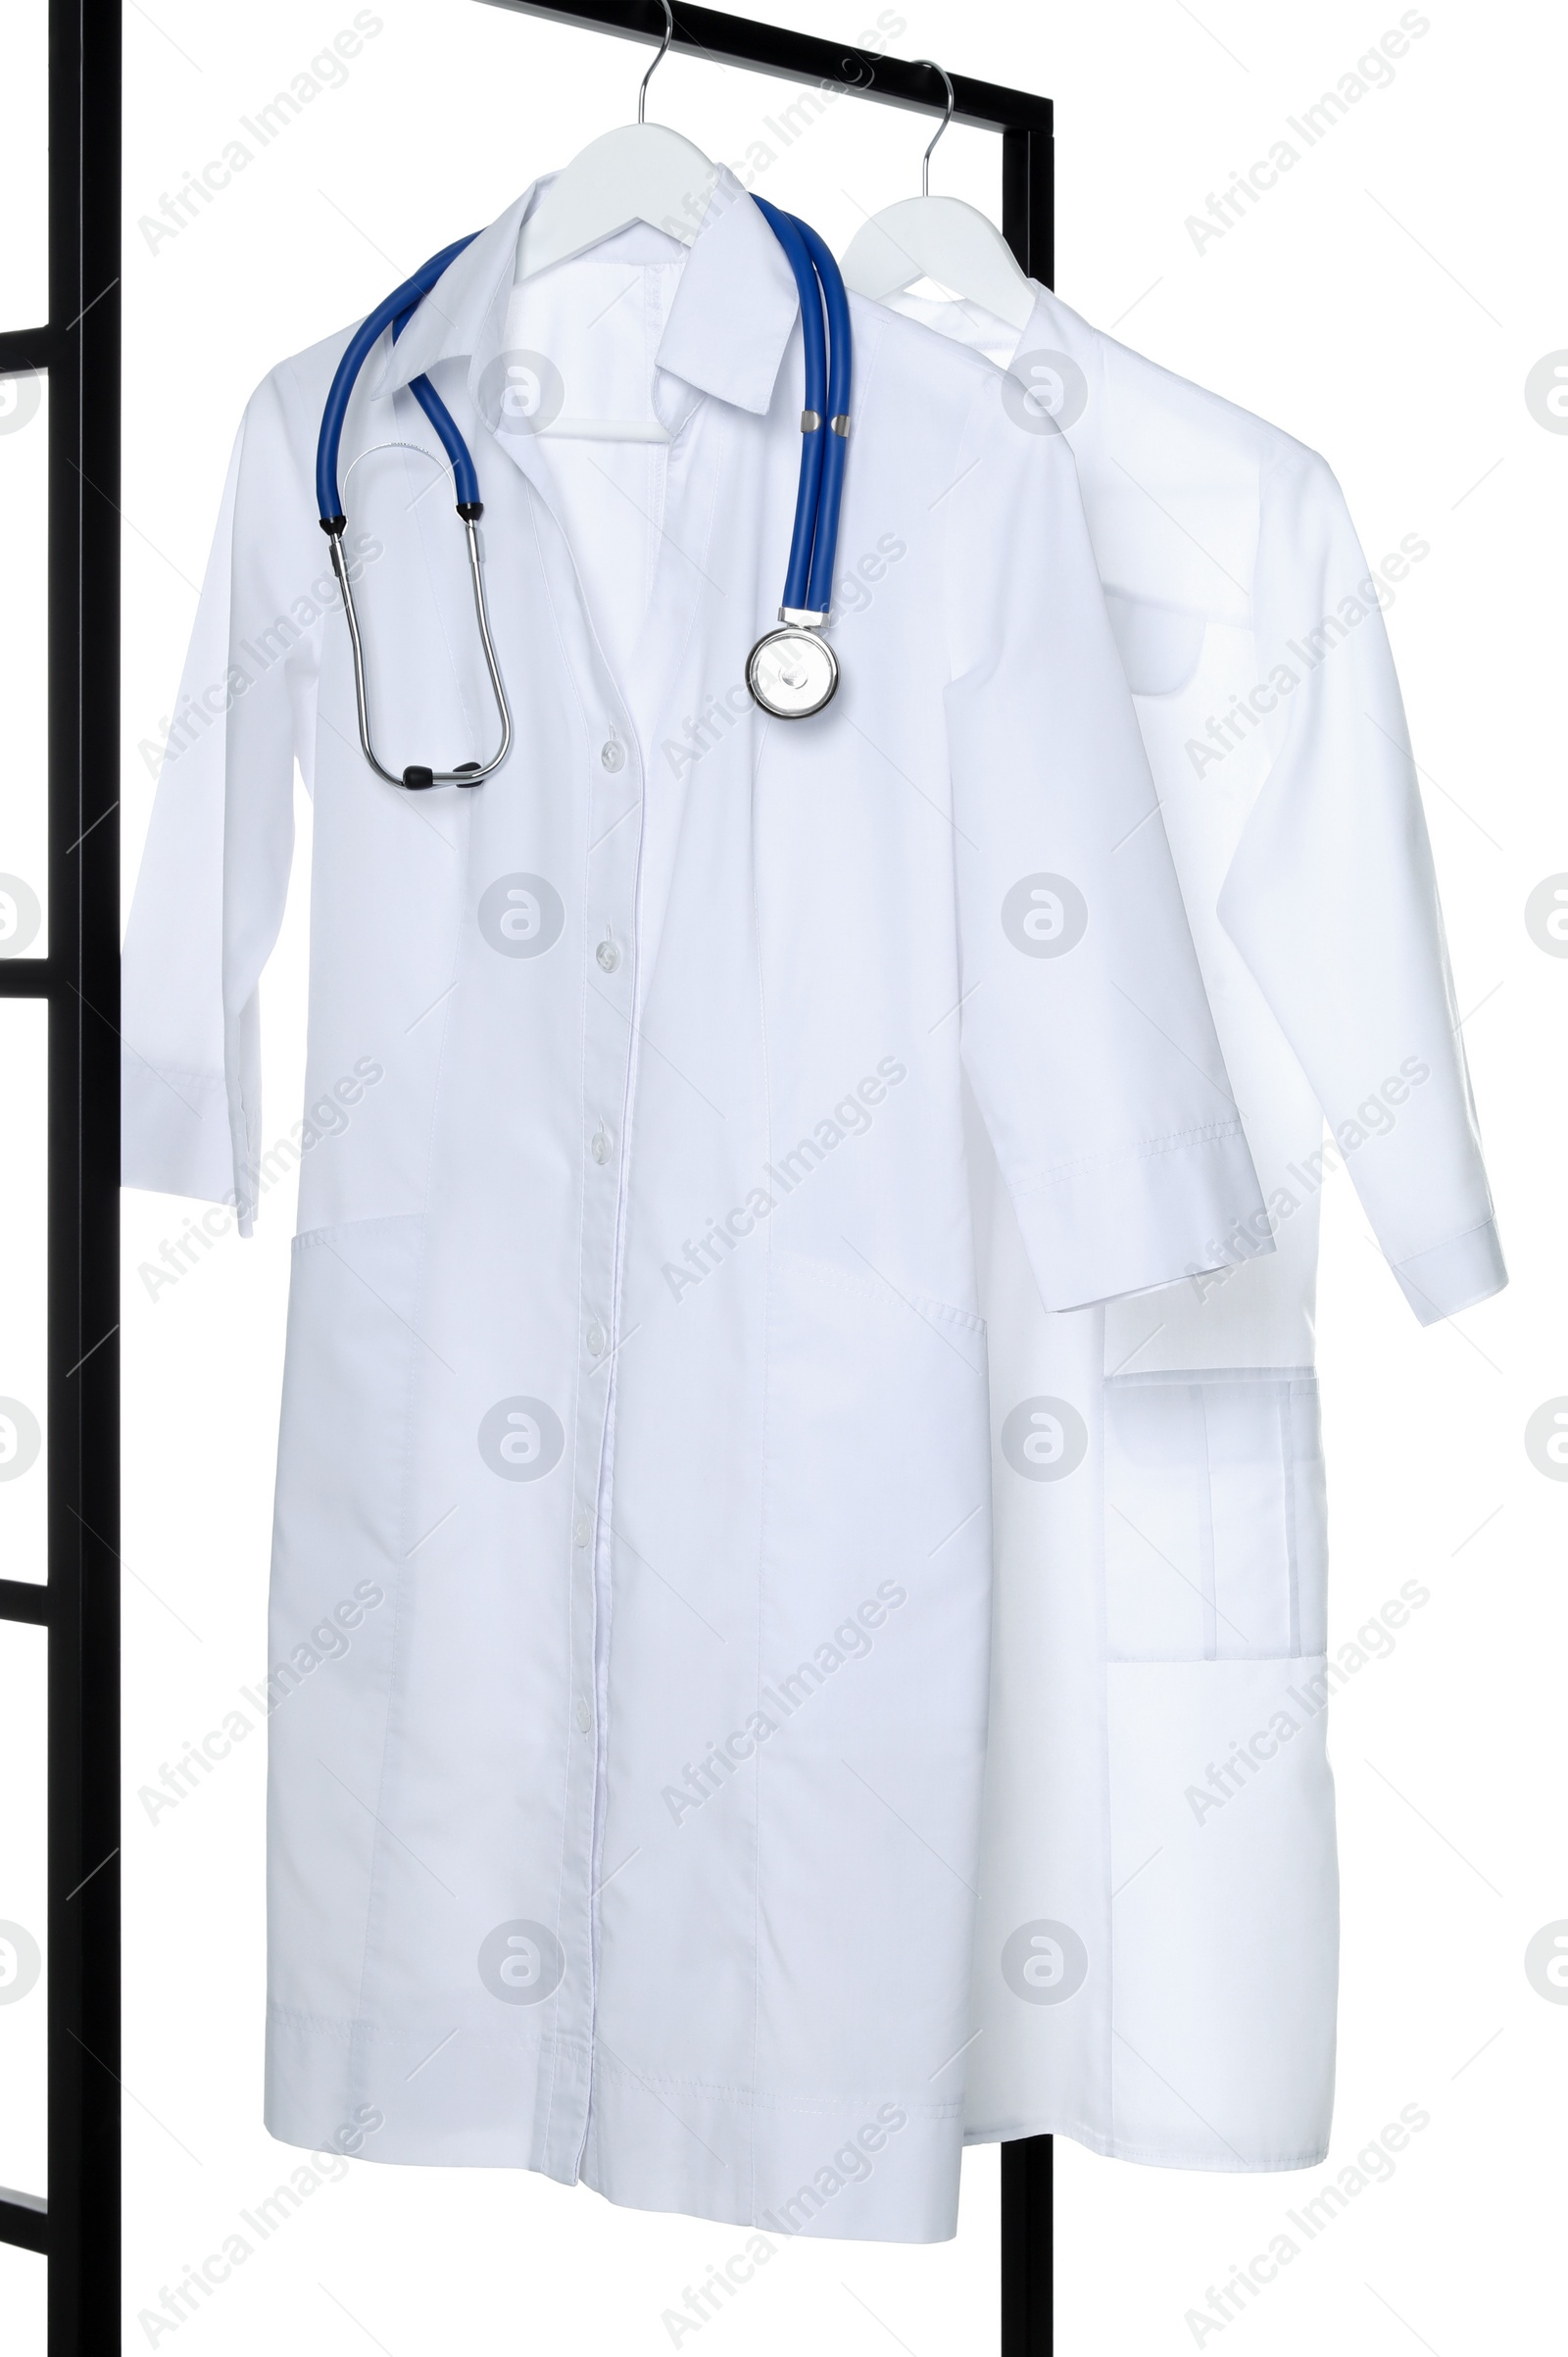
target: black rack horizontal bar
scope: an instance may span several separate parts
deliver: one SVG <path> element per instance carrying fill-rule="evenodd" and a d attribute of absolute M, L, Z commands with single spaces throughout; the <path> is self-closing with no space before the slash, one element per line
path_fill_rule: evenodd
<path fill-rule="evenodd" d="M 6 2190 L 0 2192 L 0 2241 L 40 2253 L 47 2251 L 47 2203 L 40 2197 Z"/>
<path fill-rule="evenodd" d="M 882 103 L 942 116 L 948 104 L 941 78 L 931 68 L 696 6 L 683 5 L 674 12 L 673 50 L 811 84 L 830 83 Z M 552 5 L 550 0 L 486 0 L 488 4 L 657 45 L 664 38 L 664 18 L 658 0 L 569 0 L 569 5 Z M 992 130 L 1030 129 L 1052 132 L 1054 110 L 1049 99 L 953 74 L 955 122 Z"/>
<path fill-rule="evenodd" d="M 0 1619 L 45 1626 L 48 1620 L 48 1592 L 45 1584 L 0 1579 Z"/>
<path fill-rule="evenodd" d="M 0 375 L 13 374 L 26 369 L 45 368 L 51 365 L 58 352 L 58 337 L 51 326 L 41 325 L 36 327 L 0 333 Z"/>
<path fill-rule="evenodd" d="M 49 991 L 49 966 L 47 958 L 17 958 L 0 960 L 0 999 L 21 998 L 47 998 Z"/>
<path fill-rule="evenodd" d="M 683 2 L 673 13 L 672 50 L 818 87 L 825 84 L 860 98 L 940 119 L 948 109 L 943 76 L 929 65 L 906 61 Z M 1054 103 L 1046 97 L 950 73 L 954 95 L 954 122 L 1003 134 L 1003 233 L 1025 271 L 1048 286 L 1054 279 Z M 486 0 L 486 5 L 658 46 L 665 33 L 662 0 Z"/>

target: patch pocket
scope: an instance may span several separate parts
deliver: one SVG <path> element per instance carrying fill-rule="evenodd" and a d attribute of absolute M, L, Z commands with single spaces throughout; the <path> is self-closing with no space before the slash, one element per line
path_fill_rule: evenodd
<path fill-rule="evenodd" d="M 1106 610 L 1130 692 L 1139 698 L 1172 697 L 1191 682 L 1197 672 L 1208 624 L 1204 612 L 1134 596 L 1116 588 L 1105 589 Z"/>
<path fill-rule="evenodd" d="M 361 2008 L 367 1915 L 379 1818 L 364 1796 L 378 1794 L 394 1685 L 412 1406 L 423 1219 L 406 1214 L 305 1231 L 293 1243 L 270 1598 L 268 1768 L 270 1992 L 272 2004 L 323 2024 L 348 2024 Z M 345 1603 L 359 1615 L 348 1637 L 339 1610 Z"/>
<path fill-rule="evenodd" d="M 1110 1659 L 1165 1661 L 1294 1656 L 1321 1652 L 1326 1643 L 1326 1517 L 1317 1385 L 1309 1369 L 1178 1373 L 1109 1379 L 1105 1386 L 1106 1465 L 1105 1564 L 1107 1649 Z"/>
<path fill-rule="evenodd" d="M 416 1332 L 424 1220 L 415 1213 L 304 1231 L 293 1242 L 275 1507 L 271 1607 L 275 1643 L 315 1617 L 361 1580 L 395 1581 L 402 1555 L 415 1353 L 424 1348 Z"/>
<path fill-rule="evenodd" d="M 990 1615 L 990 1455 L 985 1325 L 974 1313 L 832 1264 L 781 1252 L 774 1260 L 768 1357 L 764 1639 L 769 1660 L 806 1660 L 844 1615 L 884 1581 L 896 1583 L 910 1598 L 894 1643 L 878 1646 L 863 1675 L 835 1688 L 862 1742 L 873 1725 L 896 1747 L 917 1725 L 934 1757 L 948 1745 L 978 1758 L 983 1747 Z"/>
<path fill-rule="evenodd" d="M 1298 1660 L 1116 1664 L 1107 1675 L 1111 1884 L 1117 1891 L 1111 1960 L 1115 2120 L 1124 2146 L 1168 2165 L 1220 2170 L 1305 2167 L 1321 2158 L 1327 2142 L 1334 2086 L 1338 1906 L 1333 1782 L 1327 1762 L 1324 1661 Z"/>

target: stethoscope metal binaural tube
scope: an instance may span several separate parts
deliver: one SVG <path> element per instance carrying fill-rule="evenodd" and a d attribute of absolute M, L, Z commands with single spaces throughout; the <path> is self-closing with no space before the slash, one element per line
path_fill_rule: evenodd
<path fill-rule="evenodd" d="M 448 454 L 458 494 L 457 512 L 464 524 L 480 641 L 501 725 L 500 746 L 488 761 L 463 763 L 448 772 L 411 763 L 400 774 L 387 768 L 374 752 L 370 731 L 364 647 L 343 542 L 346 523 L 338 488 L 337 460 L 349 399 L 366 358 L 389 322 L 395 342 L 422 298 L 472 238 L 460 239 L 432 258 L 368 316 L 352 338 L 337 368 L 324 408 L 317 457 L 317 488 L 319 523 L 329 539 L 332 565 L 343 603 L 351 642 L 359 734 L 366 761 L 386 783 L 419 791 L 437 785 L 475 786 L 500 766 L 511 747 L 512 725 L 505 688 L 490 632 L 477 529 L 483 507 L 471 455 L 454 419 L 425 374 L 411 380 L 411 387 Z"/>
<path fill-rule="evenodd" d="M 510 750 L 512 727 L 504 686 L 489 628 L 475 517 L 467 514 L 464 519 L 479 637 L 502 726 L 501 744 L 488 763 L 467 762 L 447 773 L 410 764 L 400 775 L 387 769 L 377 758 L 370 738 L 363 643 L 340 531 L 330 534 L 331 562 L 342 597 L 351 641 L 359 732 L 364 755 L 371 768 L 388 783 L 418 791 L 441 784 L 475 786 L 500 765 Z"/>

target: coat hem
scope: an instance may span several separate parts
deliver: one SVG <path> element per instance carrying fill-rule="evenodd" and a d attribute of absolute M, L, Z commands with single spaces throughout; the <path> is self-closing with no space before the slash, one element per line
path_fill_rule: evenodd
<path fill-rule="evenodd" d="M 1082 2123 L 1072 2123 L 1051 2116 L 1015 2126 L 965 2129 L 963 2139 L 965 2147 L 1013 2141 L 1044 2135 L 1066 2136 L 1103 2158 L 1165 2169 L 1240 2176 L 1303 2171 L 1323 2163 L 1330 2147 L 1326 2136 L 1298 2155 L 1269 2155 L 1240 2159 L 1199 2154 L 1142 2143 Z"/>
<path fill-rule="evenodd" d="M 687 2216 L 793 2237 L 919 2243 L 951 2239 L 956 2230 L 961 2136 L 961 2108 L 842 2088 L 791 2093 L 725 2087 L 634 2072 L 599 2048 L 595 2069 L 583 2040 L 564 2035 L 507 2038 L 411 2027 L 382 2028 L 273 2003 L 269 2008 L 265 2127 L 281 2143 L 391 2165 L 528 2170 L 564 2185 L 582 2184 L 618 2207 Z M 557 2080 L 564 2087 L 568 2118 L 590 2120 L 585 2148 L 550 2102 Z"/>

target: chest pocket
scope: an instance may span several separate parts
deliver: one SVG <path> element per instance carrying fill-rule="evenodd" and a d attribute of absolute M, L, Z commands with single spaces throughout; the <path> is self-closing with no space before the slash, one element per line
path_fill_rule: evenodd
<path fill-rule="evenodd" d="M 1129 689 L 1134 696 L 1152 698 L 1172 696 L 1191 683 L 1199 666 L 1208 619 L 1202 611 L 1152 600 L 1107 586 L 1105 593 L 1106 609 Z"/>
<path fill-rule="evenodd" d="M 1316 1379 L 1307 1369 L 1112 1378 L 1105 1389 L 1105 1559 L 1107 1650 L 1112 1660 L 1190 1661 L 1314 1655 L 1324 1650 L 1327 1556 L 1324 1483 Z"/>

